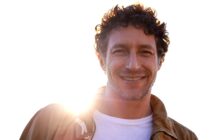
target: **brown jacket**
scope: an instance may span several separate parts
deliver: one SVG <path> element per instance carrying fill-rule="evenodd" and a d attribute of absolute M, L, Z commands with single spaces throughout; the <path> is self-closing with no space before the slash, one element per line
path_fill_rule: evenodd
<path fill-rule="evenodd" d="M 95 124 L 93 120 L 93 109 L 84 114 L 80 116 L 76 116 L 66 111 L 66 109 L 59 105 L 54 104 L 46 107 L 38 111 L 33 117 L 27 125 L 22 134 L 19 140 L 87 140 L 85 139 L 91 140 L 95 131 Z M 151 140 L 197 140 L 196 135 L 190 130 L 167 116 L 167 113 L 163 103 L 156 96 L 152 95 L 151 98 L 151 104 L 153 115 L 153 130 Z"/>

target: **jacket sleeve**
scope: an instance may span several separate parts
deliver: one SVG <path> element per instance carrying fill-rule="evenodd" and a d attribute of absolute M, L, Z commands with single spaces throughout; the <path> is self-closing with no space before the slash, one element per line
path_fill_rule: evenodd
<path fill-rule="evenodd" d="M 22 133 L 20 137 L 20 140 L 75 140 L 75 124 L 74 126 L 75 121 L 74 116 L 63 108 L 63 107 L 59 105 L 53 104 L 54 105 L 49 105 L 44 108 L 40 110 L 34 115 L 25 128 Z"/>

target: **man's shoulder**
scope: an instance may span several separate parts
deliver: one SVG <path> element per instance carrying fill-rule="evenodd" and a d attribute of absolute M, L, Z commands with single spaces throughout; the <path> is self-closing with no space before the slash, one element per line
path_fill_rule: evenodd
<path fill-rule="evenodd" d="M 53 112 L 51 111 L 56 112 L 61 111 L 65 111 L 65 107 L 61 104 L 55 103 L 50 104 L 46 105 L 38 110 L 38 112 Z"/>
<path fill-rule="evenodd" d="M 67 116 L 68 118 L 68 115 L 71 119 L 72 115 L 74 118 L 75 114 L 73 113 L 71 113 L 73 112 L 69 110 L 68 107 L 67 107 L 64 105 L 56 103 L 52 103 L 54 104 L 49 104 L 39 109 L 35 115 L 40 116 L 46 118 L 56 118 L 54 119 L 58 118 L 61 119 L 59 118 L 63 119 L 62 118 Z"/>
<path fill-rule="evenodd" d="M 38 140 L 38 139 L 42 140 L 48 138 L 52 139 L 52 138 L 64 136 L 64 135 L 61 134 L 68 134 L 72 136 L 73 136 L 73 130 L 68 128 L 74 128 L 72 127 L 75 123 L 75 116 L 66 109 L 63 105 L 57 104 L 50 104 L 43 107 L 37 111 L 28 123 L 23 132 L 20 138 L 20 140 L 24 140 L 28 139 L 33 140 Z M 68 130 L 71 130 L 71 132 L 68 132 Z"/>
<path fill-rule="evenodd" d="M 170 121 L 172 125 L 174 131 L 178 138 L 179 139 L 183 139 L 194 140 L 198 140 L 198 139 L 195 133 L 187 127 L 175 120 L 171 118 L 169 118 Z"/>

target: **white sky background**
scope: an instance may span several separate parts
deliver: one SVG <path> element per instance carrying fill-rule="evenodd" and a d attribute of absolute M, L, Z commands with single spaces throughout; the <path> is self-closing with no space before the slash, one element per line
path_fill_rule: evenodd
<path fill-rule="evenodd" d="M 39 0 L 35 1 L 25 0 L 2 0 L 0 3 L 0 113 L 0 139 L 4 139 L 13 140 L 18 139 L 24 127 L 36 111 L 47 104 L 55 102 L 74 103 L 87 102 L 99 86 L 105 83 L 105 77 L 100 68 L 93 49 L 94 27 L 100 20 L 100 18 L 106 10 L 118 3 L 125 2 L 117 0 L 113 2 L 109 0 L 95 1 L 73 1 Z M 157 1 L 153 0 L 147 0 L 144 4 L 151 6 L 157 10 L 158 17 L 163 21 L 167 22 L 167 26 L 171 40 L 171 43 L 166 58 L 153 89 L 153 93 L 160 97 L 164 102 L 170 116 L 194 131 L 201 140 L 212 139 L 214 120 L 213 110 L 214 104 L 212 93 L 214 93 L 213 85 L 214 73 L 213 62 L 214 58 L 213 51 L 213 38 L 214 26 L 213 16 L 214 10 L 210 1 L 206 0 L 191 1 L 181 0 L 178 1 L 166 0 Z"/>

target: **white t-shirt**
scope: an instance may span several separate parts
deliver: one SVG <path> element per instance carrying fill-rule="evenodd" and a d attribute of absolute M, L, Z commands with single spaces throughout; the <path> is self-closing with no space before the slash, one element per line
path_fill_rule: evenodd
<path fill-rule="evenodd" d="M 105 114 L 98 111 L 95 111 L 94 116 L 93 115 L 95 122 L 96 126 L 96 130 L 94 135 L 93 140 L 150 140 L 152 129 L 152 115 L 148 116 L 144 118 L 138 119 L 123 119 L 110 116 Z"/>

